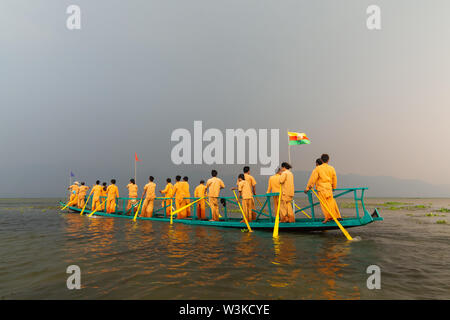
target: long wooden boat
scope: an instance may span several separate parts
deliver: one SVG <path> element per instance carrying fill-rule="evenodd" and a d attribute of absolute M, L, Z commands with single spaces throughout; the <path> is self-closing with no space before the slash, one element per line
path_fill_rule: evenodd
<path fill-rule="evenodd" d="M 280 223 L 279 228 L 283 230 L 302 231 L 327 230 L 338 229 L 337 224 L 333 221 L 322 224 L 323 217 L 317 217 L 317 210 L 320 205 L 319 201 L 314 201 L 312 193 L 310 192 L 306 195 L 307 199 L 307 205 L 303 207 L 295 205 L 296 223 Z M 246 228 L 245 223 L 241 222 L 242 216 L 239 212 L 238 205 L 234 197 L 220 197 L 221 209 L 221 217 L 220 221 L 200 220 L 196 218 L 196 203 L 191 206 L 191 217 L 184 219 L 177 219 L 174 217 L 173 222 L 194 225 L 235 228 Z M 335 190 L 335 199 L 353 193 L 353 197 L 355 204 L 355 211 L 356 215 L 353 217 L 345 217 L 340 222 L 344 228 L 349 228 L 363 226 L 371 223 L 375 221 L 382 221 L 383 219 L 375 207 L 373 213 L 369 213 L 364 204 L 364 192 L 369 188 L 341 188 Z M 273 196 L 278 196 L 277 192 L 272 194 L 255 195 L 257 208 L 253 210 L 257 216 L 256 220 L 250 223 L 251 229 L 274 229 L 275 213 L 272 208 Z M 128 200 L 136 200 L 128 198 L 117 198 L 117 208 L 115 213 L 106 213 L 105 210 L 93 212 L 95 216 L 119 218 L 133 219 L 135 214 L 132 210 L 127 213 L 126 208 Z M 169 222 L 170 218 L 166 213 L 166 209 L 168 205 L 163 205 L 158 209 L 156 203 L 152 218 L 138 216 L 142 212 L 138 212 L 136 220 L 143 220 Z M 83 210 L 77 207 L 69 206 L 68 208 L 69 212 L 79 213 Z M 88 215 L 92 212 L 88 203 L 84 211 L 84 215 Z M 161 202 L 168 203 L 170 198 L 157 197 L 156 200 L 161 200 Z M 299 195 L 303 195 L 303 190 L 294 192 Z M 187 198 L 193 202 L 199 198 Z M 64 202 L 60 201 L 60 205 L 65 206 Z"/>

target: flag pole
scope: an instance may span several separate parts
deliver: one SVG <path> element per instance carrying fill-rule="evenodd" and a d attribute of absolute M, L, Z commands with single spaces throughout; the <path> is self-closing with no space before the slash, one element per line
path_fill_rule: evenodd
<path fill-rule="evenodd" d="M 288 136 L 288 162 L 292 167 L 291 158 L 290 150 L 289 137 L 289 133 Z M 286 131 L 289 132 L 289 129 Z"/>
<path fill-rule="evenodd" d="M 134 165 L 134 177 L 135 183 L 137 183 L 136 180 L 136 158 L 135 156 Z"/>

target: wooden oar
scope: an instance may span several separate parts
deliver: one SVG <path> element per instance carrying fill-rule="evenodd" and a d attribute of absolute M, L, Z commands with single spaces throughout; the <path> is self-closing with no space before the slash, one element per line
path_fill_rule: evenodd
<path fill-rule="evenodd" d="M 81 210 L 80 215 L 83 215 L 84 209 L 85 211 L 86 205 L 87 205 L 92 194 L 94 190 L 91 190 L 91 191 L 85 204 L 83 207 L 82 212 Z"/>
<path fill-rule="evenodd" d="M 143 195 L 141 198 L 141 201 L 140 201 L 136 212 L 134 216 L 133 221 L 136 221 L 137 216 L 141 207 L 141 205 L 143 201 Z"/>
<path fill-rule="evenodd" d="M 296 208 L 297 206 L 297 210 L 298 209 L 305 215 L 310 219 L 311 219 L 311 216 L 310 216 L 305 212 L 298 206 L 295 204 L 295 201 L 294 204 Z"/>
<path fill-rule="evenodd" d="M 331 211 L 328 207 L 317 194 L 314 190 L 315 189 L 311 189 L 312 191 L 316 196 L 319 200 L 322 205 L 324 206 L 335 222 L 348 240 L 353 240 L 353 239 L 350 235 L 340 223 L 331 212 Z"/>
<path fill-rule="evenodd" d="M 171 219 L 170 223 L 172 224 L 173 222 L 173 218 L 172 220 L 173 215 L 189 207 L 195 203 L 205 198 L 206 197 L 203 197 L 182 207 L 172 212 L 171 213 Z"/>
<path fill-rule="evenodd" d="M 252 233 L 252 229 L 251 229 L 246 217 L 244 213 L 238 198 L 236 194 L 235 190 L 233 190 L 234 195 L 240 209 L 243 216 L 245 222 L 250 233 L 251 231 Z"/>
<path fill-rule="evenodd" d="M 104 202 L 100 204 L 97 208 L 88 215 L 88 217 L 90 217 L 96 212 L 105 204 L 107 200 L 104 201 Z"/>
<path fill-rule="evenodd" d="M 281 194 L 282 188 L 280 184 L 280 187 L 278 203 L 277 211 L 275 221 L 273 233 L 273 237 L 276 238 L 278 237 L 279 225 L 279 215 L 281 200 Z"/>

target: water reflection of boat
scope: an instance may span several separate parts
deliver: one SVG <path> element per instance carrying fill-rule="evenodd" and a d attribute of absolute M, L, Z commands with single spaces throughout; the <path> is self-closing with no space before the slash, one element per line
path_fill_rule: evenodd
<path fill-rule="evenodd" d="M 338 229 L 337 224 L 333 221 L 323 224 L 322 217 L 317 217 L 317 210 L 320 206 L 319 202 L 314 200 L 312 194 L 308 192 L 306 205 L 302 207 L 296 206 L 295 212 L 297 216 L 295 223 L 280 223 L 279 228 L 283 230 L 302 231 L 308 231 Z M 238 205 L 234 197 L 221 197 L 220 201 L 223 209 L 221 213 L 223 215 L 220 221 L 207 221 L 197 219 L 195 215 L 197 203 L 193 203 L 191 211 L 194 215 L 185 219 L 173 219 L 173 223 L 181 223 L 191 225 L 213 226 L 218 227 L 241 228 L 245 228 L 245 224 L 241 222 L 241 218 Z M 348 228 L 363 226 L 373 222 L 383 220 L 376 208 L 371 215 L 366 208 L 364 202 L 364 193 L 367 188 L 341 188 L 335 190 L 335 199 L 353 193 L 355 216 L 351 217 L 344 217 L 341 223 L 343 227 Z M 250 223 L 251 229 L 273 229 L 276 214 L 273 210 L 271 202 L 273 201 L 272 197 L 279 194 L 274 193 L 257 195 L 255 203 L 260 205 L 254 210 L 257 216 L 256 220 Z M 94 212 L 94 215 L 98 216 L 120 218 L 133 219 L 134 215 L 134 211 L 126 212 L 127 201 L 131 198 L 117 198 L 117 211 L 112 214 L 101 211 Z M 169 222 L 170 218 L 166 213 L 167 202 L 167 198 L 158 197 L 154 200 L 162 202 L 162 206 L 154 210 L 153 217 L 149 218 L 145 217 L 139 217 L 139 211 L 137 219 L 142 220 Z M 82 209 L 75 207 L 67 207 L 72 212 L 80 213 Z M 84 212 L 86 215 L 91 213 L 89 203 L 88 203 Z M 296 191 L 296 196 L 301 196 L 304 191 Z M 189 197 L 192 202 L 199 198 Z M 300 214 L 305 214 L 305 217 L 298 218 Z M 65 205 L 62 201 L 60 205 Z"/>

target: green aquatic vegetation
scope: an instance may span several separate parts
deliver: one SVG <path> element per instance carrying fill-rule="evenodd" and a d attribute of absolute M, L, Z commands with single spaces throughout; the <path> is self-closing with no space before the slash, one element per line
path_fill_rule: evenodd
<path fill-rule="evenodd" d="M 392 207 L 388 207 L 384 209 L 391 210 L 401 210 L 402 208 L 403 207 L 399 207 L 391 206 Z"/>
<path fill-rule="evenodd" d="M 450 212 L 450 209 L 444 208 L 442 208 L 436 211 L 446 213 Z"/>
<path fill-rule="evenodd" d="M 439 216 L 440 215 L 436 214 L 429 212 L 431 213 L 428 213 L 424 216 L 431 217 Z"/>
<path fill-rule="evenodd" d="M 390 202 L 386 202 L 383 204 L 381 205 L 388 206 L 394 206 L 407 205 L 411 203 L 398 202 L 392 201 L 391 201 Z"/>
<path fill-rule="evenodd" d="M 414 205 L 416 206 L 408 207 L 409 210 L 409 208 L 414 209 L 426 209 L 431 207 L 427 205 Z"/>
<path fill-rule="evenodd" d="M 438 224 L 447 224 L 446 220 L 439 220 L 435 222 Z"/>
<path fill-rule="evenodd" d="M 356 203 L 342 203 L 341 206 L 343 208 L 354 208 L 356 207 L 355 204 Z"/>

